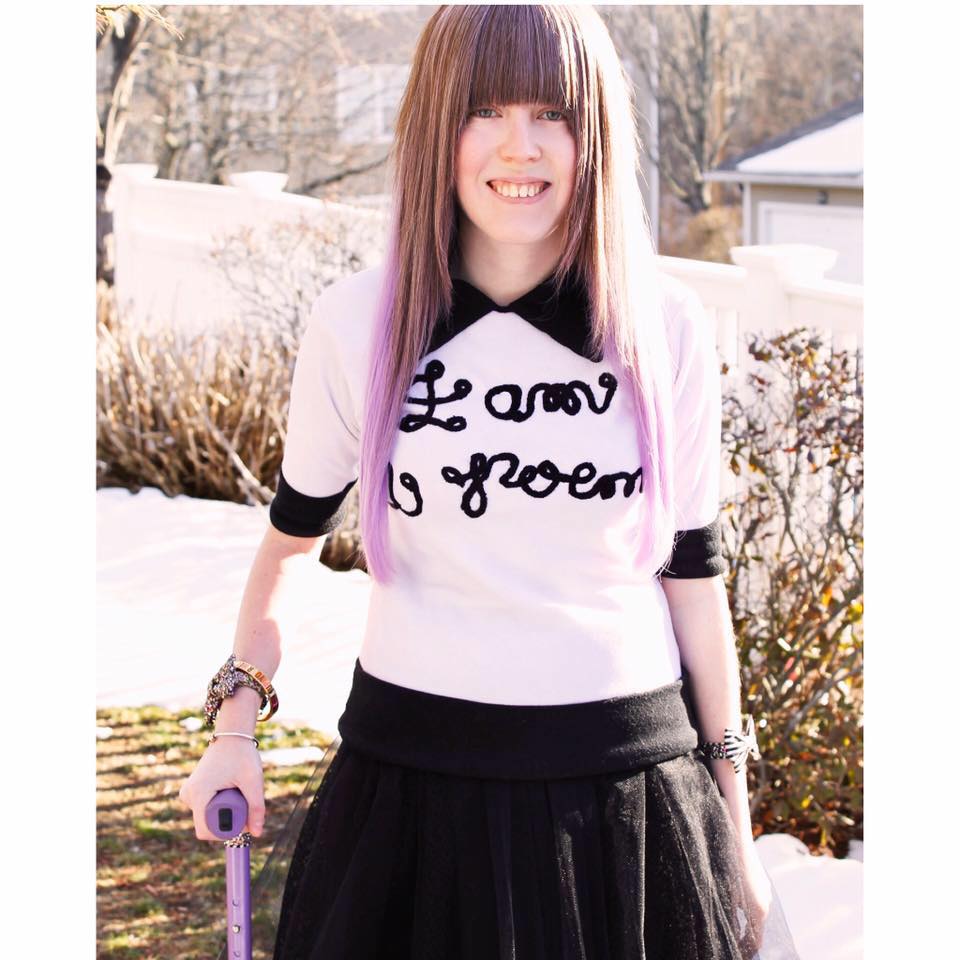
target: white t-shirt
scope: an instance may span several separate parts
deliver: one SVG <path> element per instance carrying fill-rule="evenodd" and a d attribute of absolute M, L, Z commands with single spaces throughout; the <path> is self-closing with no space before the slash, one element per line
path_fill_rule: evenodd
<path fill-rule="evenodd" d="M 581 289 L 567 286 L 551 306 L 549 279 L 502 309 L 464 279 L 454 280 L 454 309 L 422 357 L 406 402 L 392 453 L 388 539 L 397 576 L 388 586 L 374 581 L 359 659 L 366 672 L 412 689 L 485 702 L 520 704 L 570 703 L 642 692 L 679 678 L 681 661 L 660 579 L 639 574 L 628 544 L 646 511 L 633 399 L 619 365 L 587 356 L 586 303 Z M 333 529 L 342 519 L 342 502 L 358 476 L 359 439 L 381 265 L 348 276 L 327 287 L 313 305 L 294 369 L 284 454 L 270 521 L 288 535 L 317 536 Z M 721 389 L 714 327 L 693 289 L 664 275 L 668 340 L 674 362 L 679 537 L 666 576 L 703 577 L 725 573 L 718 537 Z"/>

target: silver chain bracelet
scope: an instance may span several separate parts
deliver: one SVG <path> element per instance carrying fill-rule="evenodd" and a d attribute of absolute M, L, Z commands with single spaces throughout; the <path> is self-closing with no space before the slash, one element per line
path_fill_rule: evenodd
<path fill-rule="evenodd" d="M 253 741 L 256 747 L 259 748 L 259 740 L 254 736 L 239 732 L 222 731 L 213 734 L 208 740 L 208 745 L 212 744 L 218 737 L 225 736 L 233 736 L 245 738 Z"/>

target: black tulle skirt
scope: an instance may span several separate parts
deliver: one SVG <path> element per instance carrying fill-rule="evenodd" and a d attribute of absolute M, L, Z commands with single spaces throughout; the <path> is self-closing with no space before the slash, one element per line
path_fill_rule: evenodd
<path fill-rule="evenodd" d="M 254 902 L 262 905 L 269 885 L 283 879 L 275 923 L 274 960 L 708 960 L 794 960 L 798 958 L 776 891 L 764 923 L 750 923 L 732 820 L 706 762 L 698 753 L 694 714 L 684 679 L 641 694 L 583 703 L 542 706 L 488 704 L 425 693 L 389 683 L 364 672 L 358 659 L 338 738 L 325 756 L 305 794 L 310 803 L 292 817 L 290 850 L 276 849 L 254 890 Z"/>

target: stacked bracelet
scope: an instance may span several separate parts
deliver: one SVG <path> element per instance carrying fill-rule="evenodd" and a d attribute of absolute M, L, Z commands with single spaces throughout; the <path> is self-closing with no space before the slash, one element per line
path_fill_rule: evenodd
<path fill-rule="evenodd" d="M 204 714 L 206 724 L 212 727 L 224 699 L 233 695 L 241 685 L 249 686 L 261 695 L 260 711 L 256 720 L 264 722 L 278 710 L 278 697 L 268 676 L 248 662 L 238 659 L 232 652 L 227 660 L 214 676 L 208 685 Z"/>
<path fill-rule="evenodd" d="M 760 755 L 755 733 L 753 717 L 747 714 L 745 731 L 741 733 L 731 728 L 725 728 L 723 742 L 703 742 L 697 747 L 705 756 L 715 758 L 725 758 L 732 761 L 735 772 L 739 773 L 746 762 L 748 755 L 758 760 Z"/>

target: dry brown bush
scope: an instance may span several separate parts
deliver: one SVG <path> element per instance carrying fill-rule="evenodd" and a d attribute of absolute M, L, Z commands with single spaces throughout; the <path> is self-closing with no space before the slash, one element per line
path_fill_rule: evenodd
<path fill-rule="evenodd" d="M 156 487 L 169 496 L 181 495 L 251 504 L 269 504 L 273 498 L 282 455 L 290 382 L 302 325 L 292 330 L 266 320 L 227 328 L 215 337 L 204 335 L 184 336 L 171 329 L 146 334 L 130 327 L 115 304 L 111 288 L 101 281 L 98 285 L 97 354 L 97 487 L 123 486 L 135 492 L 144 486 Z M 352 566 L 357 543 L 355 486 L 344 524 L 326 539 L 321 560 L 336 569 Z"/>
<path fill-rule="evenodd" d="M 742 209 L 738 204 L 722 205 L 718 204 L 696 214 L 685 218 L 682 225 L 682 236 L 674 244 L 671 255 L 695 260 L 731 264 L 730 248 L 742 243 Z"/>

